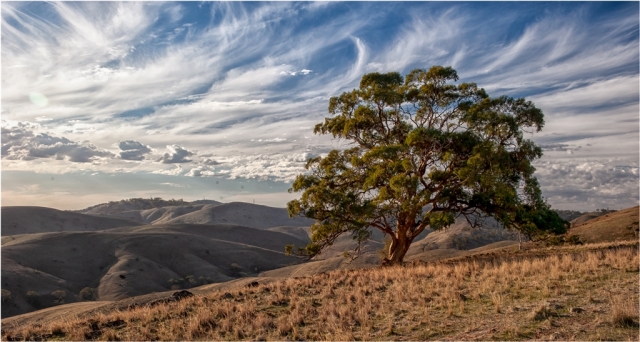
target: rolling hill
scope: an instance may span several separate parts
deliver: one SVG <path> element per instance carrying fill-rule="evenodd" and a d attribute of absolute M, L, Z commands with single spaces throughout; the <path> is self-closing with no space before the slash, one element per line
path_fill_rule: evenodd
<path fill-rule="evenodd" d="M 1 208 L 1 215 L 2 221 L 1 232 L 2 236 L 37 233 L 54 232 L 85 231 L 93 231 L 125 226 L 135 226 L 141 224 L 136 222 L 122 219 L 106 217 L 102 218 L 75 212 L 63 211 L 51 208 L 30 206 L 10 206 Z"/>
<path fill-rule="evenodd" d="M 595 212 L 590 212 L 584 213 L 581 215 L 571 220 L 570 219 L 571 226 L 576 226 L 584 223 L 588 221 L 607 214 L 615 212 L 616 211 L 593 211 Z"/>
<path fill-rule="evenodd" d="M 281 226 L 296 226 L 303 227 L 310 226 L 314 221 L 301 217 L 289 218 L 286 209 L 240 202 L 222 203 L 209 200 L 203 200 L 191 202 L 171 201 L 166 201 L 159 199 L 151 200 L 133 199 L 123 201 L 101 204 L 78 211 L 80 213 L 97 216 L 124 219 L 146 224 L 235 224 L 248 227 L 263 229 Z"/>
<path fill-rule="evenodd" d="M 302 227 L 311 225 L 313 220 L 301 217 L 289 218 L 286 208 L 277 208 L 241 202 L 232 202 L 218 205 L 207 205 L 198 210 L 182 215 L 165 222 L 168 223 L 207 224 L 226 224 L 230 223 L 255 228 L 263 229 L 281 226 L 298 226 Z"/>
<path fill-rule="evenodd" d="M 582 221 L 574 220 L 571 228 L 567 234 L 569 236 L 578 236 L 579 240 L 586 243 L 632 240 L 638 240 L 639 224 L 639 215 L 640 207 L 637 206 L 618 211 L 606 213 L 591 219 Z"/>
<path fill-rule="evenodd" d="M 96 289 L 99 300 L 115 300 L 174 288 L 220 282 L 298 263 L 299 259 L 285 255 L 283 246 L 287 244 L 305 244 L 306 240 L 300 239 L 290 234 L 233 225 L 203 225 L 173 224 L 169 225 L 134 226 L 91 232 L 59 232 L 22 235 L 15 239 L 3 241 L 2 250 L 2 290 L 11 292 L 12 305 L 2 305 L 2 317 L 14 315 L 57 304 L 52 293 L 57 290 L 65 290 L 64 302 L 75 302 L 80 291 L 85 287 Z M 37 303 L 25 296 L 30 290 L 38 294 Z"/>

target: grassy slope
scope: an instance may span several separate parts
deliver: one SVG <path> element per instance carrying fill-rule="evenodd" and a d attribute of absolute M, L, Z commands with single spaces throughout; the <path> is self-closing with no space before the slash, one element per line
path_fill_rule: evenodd
<path fill-rule="evenodd" d="M 240 202 L 222 203 L 211 201 L 184 202 L 156 201 L 137 199 L 133 201 L 121 201 L 102 204 L 79 211 L 85 214 L 103 217 L 110 217 L 130 220 L 146 224 L 235 224 L 248 227 L 263 229 L 281 226 L 291 226 L 306 227 L 311 225 L 313 221 L 309 219 L 300 217 L 289 218 L 286 209 Z"/>
<path fill-rule="evenodd" d="M 302 244 L 306 242 L 291 235 L 278 232 L 230 225 L 154 225 L 112 229 L 95 232 L 73 232 L 26 234 L 4 243 L 2 247 L 2 289 L 11 291 L 12 301 L 2 305 L 2 318 L 11 316 L 58 304 L 50 294 L 58 289 L 66 291 L 65 303 L 77 301 L 76 295 L 85 287 L 97 289 L 99 300 L 115 300 L 154 292 L 167 291 L 171 286 L 170 279 L 181 279 L 191 274 L 198 283 L 229 281 L 244 274 L 256 274 L 263 270 L 273 269 L 300 262 L 297 258 L 284 255 L 283 244 Z M 27 291 L 35 291 L 39 296 L 40 305 L 33 305 L 26 296 Z M 240 269 L 230 269 L 235 262 Z"/>
<path fill-rule="evenodd" d="M 71 231 L 94 231 L 129 226 L 135 226 L 140 224 L 136 222 L 114 218 L 100 218 L 75 212 L 63 211 L 50 208 L 30 206 L 9 206 L 1 208 L 2 225 L 1 226 L 2 242 L 12 239 L 7 236 L 22 234 Z"/>
<path fill-rule="evenodd" d="M 579 236 L 580 240 L 587 243 L 613 241 L 617 241 L 638 239 L 639 215 L 640 208 L 638 206 L 610 213 L 597 217 L 574 226 L 569 230 L 568 235 L 575 235 Z"/>
<path fill-rule="evenodd" d="M 52 339 L 73 340 L 96 339 L 153 340 L 228 340 L 251 339 L 373 340 L 430 339 L 483 340 L 491 339 L 638 340 L 638 242 L 530 249 L 520 252 L 505 250 L 432 263 L 418 262 L 407 266 L 351 271 L 334 271 L 313 276 L 264 282 L 257 286 L 198 293 L 195 297 L 171 304 L 100 313 L 77 318 L 68 315 L 50 323 L 21 325 L 20 316 L 3 321 L 2 339 Z"/>

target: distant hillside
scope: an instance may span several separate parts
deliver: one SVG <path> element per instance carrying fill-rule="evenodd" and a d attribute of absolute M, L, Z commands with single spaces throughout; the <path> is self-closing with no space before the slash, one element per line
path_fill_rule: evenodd
<path fill-rule="evenodd" d="M 177 217 L 165 223 L 211 224 L 233 224 L 262 229 L 282 226 L 310 226 L 313 222 L 313 220 L 301 217 L 290 218 L 286 209 L 241 202 L 233 202 L 217 205 L 203 206 L 200 210 L 194 211 Z"/>
<path fill-rule="evenodd" d="M 585 214 L 586 213 L 578 211 L 570 210 L 556 210 L 558 209 L 554 210 L 562 219 L 568 222 L 570 222 L 575 219 Z"/>
<path fill-rule="evenodd" d="M 409 249 L 408 256 L 413 256 L 413 258 L 420 258 L 419 254 L 426 251 L 437 249 L 445 249 L 470 250 L 496 242 L 507 240 L 518 240 L 518 236 L 517 232 L 504 229 L 492 218 L 487 218 L 481 227 L 472 228 L 464 217 L 458 217 L 453 225 L 445 229 L 433 232 L 421 240 L 414 242 Z"/>
<path fill-rule="evenodd" d="M 639 212 L 640 208 L 638 206 L 614 212 L 605 213 L 595 218 L 579 223 L 577 219 L 572 222 L 572 226 L 567 235 L 571 236 L 575 235 L 579 237 L 580 241 L 588 243 L 605 242 L 627 240 L 637 240 L 639 228 Z"/>
<path fill-rule="evenodd" d="M 107 203 L 98 204 L 78 211 L 82 213 L 96 215 L 110 215 L 115 213 L 136 210 L 141 210 L 165 207 L 170 206 L 184 206 L 194 204 L 219 204 L 221 203 L 213 200 L 199 200 L 192 202 L 188 202 L 181 199 L 175 200 L 176 199 L 165 200 L 161 198 L 133 198 L 117 201 L 111 201 Z"/>
<path fill-rule="evenodd" d="M 282 226 L 310 226 L 314 221 L 303 217 L 289 218 L 287 210 L 283 208 L 277 208 L 241 202 L 222 203 L 214 201 L 204 200 L 189 202 L 178 200 L 165 201 L 160 199 L 133 199 L 102 204 L 78 211 L 85 214 L 124 219 L 146 224 L 164 224 L 169 223 L 184 224 L 235 224 L 243 226 L 263 229 Z"/>
<path fill-rule="evenodd" d="M 584 213 L 578 217 L 570 221 L 571 225 L 572 226 L 576 226 L 598 217 L 615 212 L 615 210 L 599 210 L 592 212 Z"/>
<path fill-rule="evenodd" d="M 86 231 L 94 231 L 126 226 L 136 226 L 141 223 L 121 219 L 102 217 L 97 217 L 74 212 L 62 211 L 50 208 L 26 206 L 10 206 L 1 208 L 1 236 L 23 234 L 53 232 Z"/>
<path fill-rule="evenodd" d="M 300 259 L 284 255 L 285 244 L 306 244 L 307 240 L 302 240 L 290 234 L 231 225 L 200 225 L 172 224 L 121 228 L 92 232 L 66 232 L 33 234 L 17 236 L 12 240 L 3 240 L 1 273 L 2 289 L 11 292 L 13 305 L 2 305 L 2 317 L 9 316 L 31 311 L 37 308 L 55 305 L 52 291 L 61 290 L 66 292 L 65 303 L 75 302 L 80 291 L 85 287 L 96 289 L 99 300 L 115 300 L 158 291 L 166 291 L 174 287 L 191 286 L 224 281 L 298 263 Z M 30 291 L 37 293 L 39 304 L 31 303 L 25 294 Z"/>

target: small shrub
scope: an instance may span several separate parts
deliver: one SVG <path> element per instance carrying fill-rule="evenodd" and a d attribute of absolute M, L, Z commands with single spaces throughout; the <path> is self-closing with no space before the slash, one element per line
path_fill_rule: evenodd
<path fill-rule="evenodd" d="M 11 292 L 5 289 L 2 289 L 1 292 L 1 299 L 2 303 L 6 303 L 11 301 Z"/>
<path fill-rule="evenodd" d="M 168 281 L 171 285 L 170 288 L 173 290 L 185 288 L 185 280 L 184 278 L 174 279 L 173 278 Z"/>
<path fill-rule="evenodd" d="M 552 246 L 559 246 L 564 244 L 565 243 L 565 239 L 564 236 L 560 235 L 552 235 L 554 236 L 550 236 L 547 241 L 547 245 Z"/>
<path fill-rule="evenodd" d="M 568 242 L 569 244 L 576 245 L 583 245 L 583 243 L 577 235 L 571 235 L 573 236 L 569 236 L 569 238 L 565 241 Z"/>
<path fill-rule="evenodd" d="M 64 303 L 66 295 L 66 291 L 62 290 L 56 290 L 51 293 L 51 294 L 55 299 L 54 298 L 54 303 Z"/>
<path fill-rule="evenodd" d="M 93 301 L 97 300 L 98 294 L 98 293 L 97 289 L 88 287 L 84 287 L 79 293 L 79 300 Z"/>
<path fill-rule="evenodd" d="M 209 277 L 200 276 L 197 278 L 193 275 L 188 275 L 183 278 L 175 279 L 169 279 L 170 287 L 172 290 L 189 288 L 195 286 L 204 285 L 209 284 L 213 282 Z"/>
<path fill-rule="evenodd" d="M 196 283 L 196 278 L 192 275 L 188 275 L 184 278 L 185 280 L 185 281 L 189 283 L 191 285 L 195 285 Z"/>
<path fill-rule="evenodd" d="M 289 245 L 285 245 L 285 254 L 288 255 L 292 255 L 295 247 L 293 244 L 287 244 Z M 209 254 L 209 252 L 207 249 L 207 254 Z"/>

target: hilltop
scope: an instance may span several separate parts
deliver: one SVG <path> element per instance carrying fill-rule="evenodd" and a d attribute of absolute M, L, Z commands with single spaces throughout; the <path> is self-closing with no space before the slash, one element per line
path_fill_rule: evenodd
<path fill-rule="evenodd" d="M 289 218 L 288 214 L 286 209 L 240 202 L 223 203 L 210 200 L 200 200 L 192 202 L 187 202 L 180 200 L 164 200 L 157 198 L 155 199 L 132 199 L 101 204 L 77 211 L 83 214 L 105 217 L 124 219 L 146 224 L 176 224 L 180 223 L 195 224 L 235 224 L 248 227 L 263 229 L 281 226 L 310 226 L 314 221 L 300 217 Z"/>
<path fill-rule="evenodd" d="M 639 224 L 639 217 L 640 207 L 637 206 L 618 211 L 604 211 L 596 212 L 601 215 L 588 214 L 586 217 L 582 216 L 572 221 L 572 226 L 567 235 L 570 236 L 577 236 L 580 241 L 589 243 L 600 242 L 630 240 L 638 240 Z"/>
<path fill-rule="evenodd" d="M 182 199 L 173 199 L 167 200 L 157 197 L 159 198 L 133 198 L 116 201 L 112 201 L 91 206 L 77 211 L 83 213 L 96 215 L 105 214 L 111 214 L 116 212 L 120 212 L 134 210 L 141 210 L 165 207 L 168 206 L 182 206 L 200 204 L 220 204 L 220 202 L 212 200 L 200 200 L 191 202 L 185 201 Z"/>
<path fill-rule="evenodd" d="M 3 237 L 13 235 L 50 232 L 77 231 L 94 231 L 126 226 L 136 226 L 141 224 L 137 222 L 116 218 L 101 218 L 74 212 L 64 211 L 43 207 L 17 206 L 1 207 L 2 226 L 1 233 Z"/>

